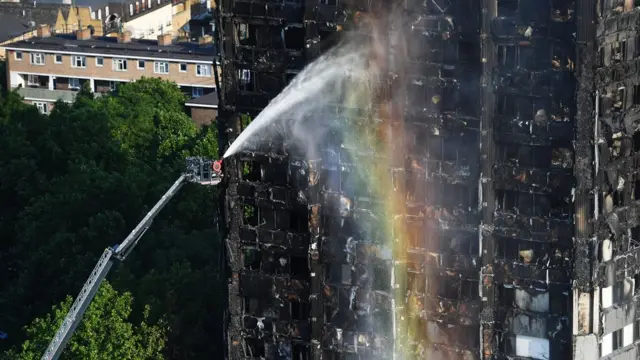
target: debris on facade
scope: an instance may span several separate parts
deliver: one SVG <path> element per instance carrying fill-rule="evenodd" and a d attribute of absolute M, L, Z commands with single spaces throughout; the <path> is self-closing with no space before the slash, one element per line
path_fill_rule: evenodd
<path fill-rule="evenodd" d="M 270 151 L 249 151 L 225 160 L 225 203 L 229 270 L 228 359 L 392 359 L 397 349 L 415 359 L 635 359 L 640 323 L 636 320 L 637 286 L 640 245 L 637 156 L 640 146 L 640 87 L 635 68 L 640 46 L 635 28 L 640 16 L 639 2 L 628 0 L 423 0 L 402 2 L 406 12 L 409 43 L 404 84 L 406 99 L 402 104 L 402 163 L 388 171 L 395 191 L 403 194 L 403 213 L 393 214 L 394 228 L 401 229 L 407 243 L 400 252 L 375 242 L 381 231 L 362 234 L 355 222 L 367 222 L 369 230 L 389 220 L 375 210 L 381 207 L 351 183 L 356 163 L 330 147 L 316 158 L 302 158 L 272 138 Z M 339 0 L 269 1 L 222 0 L 217 10 L 216 36 L 222 67 L 218 122 L 221 144 L 228 146 L 246 125 L 245 116 L 256 116 L 306 64 L 337 42 L 345 28 L 388 5 L 385 1 Z M 407 323 L 409 335 L 396 330 L 399 322 Z"/>

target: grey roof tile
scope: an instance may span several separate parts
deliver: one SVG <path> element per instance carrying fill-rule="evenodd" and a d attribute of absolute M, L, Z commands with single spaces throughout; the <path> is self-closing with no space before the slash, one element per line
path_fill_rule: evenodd
<path fill-rule="evenodd" d="M 74 35 L 59 34 L 45 38 L 33 38 L 17 42 L 10 45 L 10 47 L 54 52 L 59 51 L 100 54 L 108 55 L 173 59 L 180 60 L 190 60 L 209 61 L 213 62 L 216 51 L 215 47 L 211 44 L 203 45 L 199 45 L 195 43 L 179 43 L 163 46 L 159 46 L 157 40 L 152 40 L 132 39 L 130 43 L 123 44 L 117 42 L 117 37 L 97 37 L 87 40 L 77 40 Z"/>
<path fill-rule="evenodd" d="M 198 107 L 198 105 L 214 106 L 218 106 L 218 101 L 219 101 L 217 92 L 211 92 L 211 93 L 199 97 L 193 98 L 187 101 L 186 104 L 193 107 Z"/>
<path fill-rule="evenodd" d="M 0 13 L 0 43 L 14 38 L 19 36 L 31 30 L 31 28 L 27 22 L 13 16 Z"/>
<path fill-rule="evenodd" d="M 28 2 L 16 3 L 0 2 L 0 14 L 13 17 L 26 23 L 32 21 L 37 25 L 45 24 L 54 25 L 57 18 L 58 10 L 62 9 L 67 12 L 71 5 L 44 3 Z"/>

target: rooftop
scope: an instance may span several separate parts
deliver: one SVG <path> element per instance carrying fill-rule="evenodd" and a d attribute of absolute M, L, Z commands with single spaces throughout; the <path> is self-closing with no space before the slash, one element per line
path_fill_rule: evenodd
<path fill-rule="evenodd" d="M 78 6 L 97 7 L 101 6 L 109 0 L 75 0 L 75 5 Z M 37 5 L 44 4 L 52 5 L 56 5 L 63 4 L 66 0 L 37 0 Z M 26 4 L 33 4 L 33 0 L 22 0 L 19 2 Z M 68 1 L 69 5 L 72 2 Z"/>
<path fill-rule="evenodd" d="M 42 52 L 67 52 L 121 56 L 173 59 L 180 60 L 213 61 L 216 54 L 216 49 L 212 44 L 200 45 L 196 43 L 184 42 L 167 45 L 158 45 L 158 41 L 154 40 L 132 39 L 130 43 L 118 43 L 116 37 L 96 37 L 86 40 L 77 40 L 74 35 L 61 34 L 43 38 L 32 38 L 11 44 L 6 48 L 13 49 L 36 50 Z"/>
<path fill-rule="evenodd" d="M 159 4 L 156 0 L 145 3 L 144 1 L 140 7 L 140 0 L 123 0 L 119 1 L 106 1 L 92 9 L 94 13 L 100 9 L 101 9 L 103 14 L 107 14 L 106 7 L 109 8 L 108 14 L 122 21 L 127 22 L 150 13 L 165 6 L 168 6 L 174 3 L 180 2 L 176 0 L 161 0 Z M 131 8 L 135 13 L 130 13 L 130 4 Z M 150 3 L 150 7 L 146 5 Z M 135 7 L 137 3 L 139 6 Z"/>
<path fill-rule="evenodd" d="M 67 13 L 71 6 L 58 3 L 53 4 L 51 3 L 27 2 L 16 3 L 10 2 L 0 2 L 0 14 L 12 17 L 23 22 L 27 23 L 31 21 L 36 25 L 45 24 L 54 25 L 57 18 L 58 10 L 62 9 L 63 13 Z"/>
<path fill-rule="evenodd" d="M 185 105 L 191 107 L 215 108 L 219 107 L 218 106 L 218 96 L 217 92 L 211 92 L 209 94 L 194 98 L 191 99 L 186 102 Z"/>
<path fill-rule="evenodd" d="M 24 34 L 33 29 L 29 26 L 28 21 L 24 20 L 11 15 L 0 13 L 0 43 L 17 37 Z"/>

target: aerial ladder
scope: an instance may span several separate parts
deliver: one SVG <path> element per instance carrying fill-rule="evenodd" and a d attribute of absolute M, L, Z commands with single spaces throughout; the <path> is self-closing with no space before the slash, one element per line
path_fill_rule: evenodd
<path fill-rule="evenodd" d="M 86 310 L 115 261 L 123 262 L 130 253 L 144 234 L 148 230 L 156 216 L 187 182 L 197 183 L 203 185 L 218 185 L 222 179 L 222 165 L 221 160 L 214 161 L 196 157 L 188 157 L 186 161 L 186 170 L 175 182 L 156 204 L 144 217 L 122 243 L 105 249 L 67 314 L 41 359 L 42 360 L 57 360 L 80 322 Z"/>

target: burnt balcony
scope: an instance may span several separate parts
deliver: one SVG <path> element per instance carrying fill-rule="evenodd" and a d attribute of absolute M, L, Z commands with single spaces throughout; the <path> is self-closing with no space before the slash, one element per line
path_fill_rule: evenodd
<path fill-rule="evenodd" d="M 258 48 L 239 46 L 236 51 L 236 60 L 239 65 L 245 65 L 241 67 L 250 67 L 254 70 L 259 71 L 268 71 L 270 72 L 288 70 L 300 70 L 305 66 L 304 57 L 301 52 L 286 50 L 258 49 Z"/>
<path fill-rule="evenodd" d="M 498 189 L 505 190 L 524 192 L 556 193 L 563 194 L 569 193 L 573 184 L 573 177 L 570 170 L 552 169 L 540 169 L 517 166 L 510 164 L 501 164 L 494 166 L 493 173 Z"/>
<path fill-rule="evenodd" d="M 303 8 L 299 3 L 275 1 L 253 1 L 225 0 L 221 9 L 226 9 L 231 10 L 229 14 L 233 14 L 233 16 L 238 17 L 260 18 L 284 21 L 288 23 L 302 23 L 304 14 Z"/>

